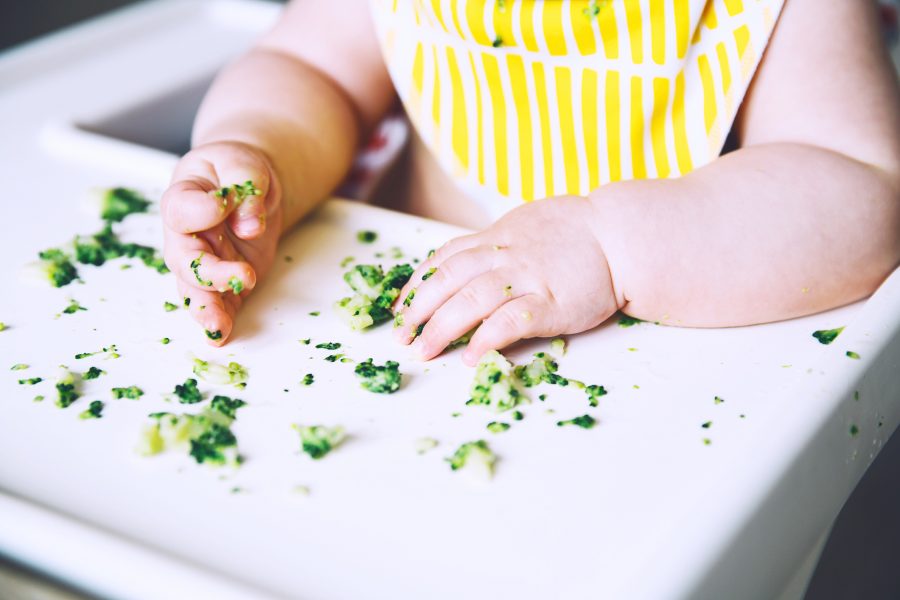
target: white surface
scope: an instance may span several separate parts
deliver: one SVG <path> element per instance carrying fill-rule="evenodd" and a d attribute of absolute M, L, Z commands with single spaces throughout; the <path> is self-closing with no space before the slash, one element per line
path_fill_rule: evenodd
<path fill-rule="evenodd" d="M 19 284 L 18 272 L 38 251 L 100 228 L 99 220 L 80 201 L 92 187 L 128 184 L 159 196 L 173 158 L 82 133 L 72 123 L 96 122 L 204 78 L 242 47 L 273 13 L 269 5 L 172 2 L 144 6 L 0 59 L 0 80 L 16 82 L 0 91 L 3 156 L 15 157 L 0 164 L 9 211 L 0 231 L 3 275 L 13 293 L 0 296 L 0 319 L 12 327 L 0 334 L 0 366 L 23 362 L 33 366 L 0 378 L 0 489 L 98 528 L 94 534 L 71 534 L 83 563 L 101 562 L 107 569 L 69 569 L 54 536 L 79 529 L 0 496 L 0 551 L 108 595 L 137 598 L 163 580 L 173 587 L 168 597 L 215 596 L 221 582 L 208 579 L 213 571 L 269 594 L 309 598 L 457 598 L 462 597 L 745 598 L 776 597 L 788 584 L 900 418 L 897 387 L 900 280 L 895 275 L 870 301 L 792 322 L 724 330 L 690 330 L 644 324 L 623 330 L 613 322 L 571 339 L 559 372 L 609 389 L 593 411 L 575 389 L 537 388 L 524 420 L 498 436 L 483 429 L 497 415 L 464 405 L 472 372 L 461 365 L 457 350 L 426 364 L 412 362 L 390 339 L 390 325 L 356 335 L 331 316 L 330 304 L 345 293 L 339 262 L 349 254 L 366 261 L 396 245 L 416 257 L 459 232 L 444 225 L 344 202 L 331 202 L 284 240 L 275 269 L 243 309 L 232 344 L 211 350 L 184 310 L 163 312 L 163 300 L 178 301 L 172 280 L 137 265 L 132 269 L 80 267 L 85 284 L 56 289 Z M 185 457 L 138 458 L 132 451 L 147 412 L 176 408 L 162 397 L 191 374 L 187 352 L 219 361 L 237 360 L 251 369 L 246 391 L 216 390 L 248 400 L 234 427 L 247 462 L 237 473 L 195 466 Z M 350 364 L 324 362 L 327 352 L 297 343 L 305 338 L 342 342 L 351 358 L 397 359 L 408 376 L 400 393 L 382 398 L 358 389 Z M 450 471 L 443 460 L 461 442 L 486 438 L 501 458 L 493 483 L 475 487 Z M 53 406 L 50 381 L 31 388 L 16 385 L 18 377 L 51 377 L 60 362 L 83 370 L 94 363 L 109 373 L 86 384 L 84 398 L 65 411 Z M 292 422 L 344 424 L 352 440 L 320 462 L 299 454 Z M 152 215 L 131 217 L 119 229 L 124 239 L 159 244 L 159 220 Z M 602 421 L 594 430 L 559 429 L 554 421 L 589 412 Z M 73 361 L 73 354 L 117 343 L 122 359 Z M 148 392 L 139 402 L 109 400 L 109 387 L 135 384 Z M 103 420 L 82 422 L 76 415 L 96 397 L 108 401 Z M 848 325 L 834 344 L 823 347 L 810 336 L 813 330 Z M 548 345 L 536 340 L 507 352 L 518 363 Z M 139 552 L 152 555 L 155 567 L 119 572 Z M 437 438 L 441 446 L 422 457 L 412 443 L 423 435 Z M 382 233 L 374 246 L 358 245 L 354 233 L 365 227 Z M 53 319 L 72 296 L 90 310 Z M 317 374 L 313 387 L 297 385 L 307 371 Z M 291 492 L 297 484 L 311 487 L 309 498 Z M 846 349 L 860 353 L 859 362 L 843 356 Z M 33 404 L 35 393 L 51 400 Z"/>

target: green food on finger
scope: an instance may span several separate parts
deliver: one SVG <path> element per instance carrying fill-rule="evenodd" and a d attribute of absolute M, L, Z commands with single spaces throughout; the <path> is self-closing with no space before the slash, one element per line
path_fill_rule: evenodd
<path fill-rule="evenodd" d="M 201 264 L 203 257 L 205 253 L 201 252 L 196 258 L 191 261 L 190 266 L 192 271 L 195 276 L 196 281 L 203 286 L 210 287 L 214 284 L 211 280 L 203 279 L 199 273 L 199 268 Z"/>
<path fill-rule="evenodd" d="M 232 290 L 234 295 L 239 295 L 243 291 L 244 287 L 243 283 L 238 277 L 232 276 L 227 283 Z"/>
<path fill-rule="evenodd" d="M 241 184 L 234 184 L 219 189 L 214 192 L 216 198 L 223 200 L 223 204 L 226 204 L 229 198 L 233 196 L 234 204 L 239 205 L 249 197 L 262 195 L 261 190 L 256 187 L 250 179 Z"/>
<path fill-rule="evenodd" d="M 218 340 L 222 338 L 222 334 L 220 330 L 211 331 L 209 330 L 205 330 L 205 334 L 207 338 L 214 341 Z"/>

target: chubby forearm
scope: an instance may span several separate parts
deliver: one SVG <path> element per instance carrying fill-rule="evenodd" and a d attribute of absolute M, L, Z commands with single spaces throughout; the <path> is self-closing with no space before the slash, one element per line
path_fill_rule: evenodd
<path fill-rule="evenodd" d="M 790 318 L 842 305 L 870 295 L 900 261 L 900 182 L 898 175 L 821 148 L 788 142 L 743 148 L 677 180 L 623 182 L 601 188 L 591 195 L 596 217 L 595 230 L 608 259 L 619 305 L 629 314 L 644 319 L 685 326 L 735 326 Z"/>
<path fill-rule="evenodd" d="M 360 135 L 360 125 L 351 103 L 339 87 L 324 74 L 297 58 L 271 49 L 257 48 L 238 60 L 220 73 L 204 100 L 196 119 L 193 135 L 193 147 L 218 142 L 237 142 L 246 144 L 261 151 L 271 163 L 281 187 L 284 214 L 283 230 L 287 230 L 320 201 L 331 193 L 349 170 Z"/>

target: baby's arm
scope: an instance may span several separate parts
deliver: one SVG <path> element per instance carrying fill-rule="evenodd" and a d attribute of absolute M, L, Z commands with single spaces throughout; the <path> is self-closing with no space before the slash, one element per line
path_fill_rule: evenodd
<path fill-rule="evenodd" d="M 888 65 L 871 3 L 787 0 L 781 19 L 738 120 L 743 147 L 678 180 L 632 181 L 603 186 L 588 197 L 560 197 L 533 202 L 512 210 L 485 231 L 452 240 L 419 266 L 400 298 L 416 287 L 415 300 L 401 307 L 404 317 L 395 335 L 427 360 L 471 327 L 479 326 L 462 357 L 471 365 L 487 350 L 501 348 L 521 338 L 581 332 L 597 325 L 620 309 L 643 319 L 690 326 L 743 325 L 793 317 L 834 307 L 869 295 L 900 261 L 900 105 L 896 79 Z"/>
<path fill-rule="evenodd" d="M 895 77 L 883 48 L 872 1 L 823 3 L 816 0 L 789 0 L 737 122 L 743 147 L 676 181 L 632 182 L 600 189 L 592 197 L 598 211 L 598 233 L 609 261 L 620 306 L 635 317 L 693 326 L 720 326 L 749 324 L 793 317 L 834 307 L 870 295 L 900 261 L 900 98 Z"/>
<path fill-rule="evenodd" d="M 348 171 L 360 140 L 392 103 L 393 92 L 363 0 L 348 2 L 294 2 L 286 8 L 277 25 L 250 52 L 223 70 L 209 91 L 198 113 L 193 134 L 193 149 L 180 161 L 163 201 L 167 263 L 176 275 L 181 294 L 190 300 L 190 311 L 218 344 L 224 343 L 231 331 L 233 317 L 241 301 L 271 265 L 279 236 L 334 189 Z M 211 191 L 252 179 L 261 194 L 236 203 L 234 197 L 216 198 Z M 241 284 L 233 290 L 235 278 Z"/>

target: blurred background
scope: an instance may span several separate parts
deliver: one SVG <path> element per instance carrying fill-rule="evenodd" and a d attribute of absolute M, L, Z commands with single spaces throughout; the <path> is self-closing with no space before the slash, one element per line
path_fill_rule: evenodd
<path fill-rule="evenodd" d="M 807 594 L 806 600 L 843 600 L 847 599 L 884 600 L 900 600 L 900 441 L 895 434 L 867 473 L 841 513 L 826 547 Z M 23 2 L 8 0 L 4 5 L 0 22 L 0 52 L 78 22 L 137 2 L 133 0 L 79 0 L 75 2 L 61 2 L 57 0 L 30 0 Z M 0 558 L 0 598 L 7 600 L 81 600 L 84 596 L 36 576 L 4 561 Z M 884 2 L 882 14 L 886 28 L 886 36 L 893 45 L 895 62 L 900 63 L 900 48 L 897 44 L 897 2 Z"/>

